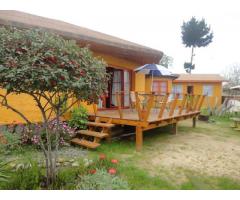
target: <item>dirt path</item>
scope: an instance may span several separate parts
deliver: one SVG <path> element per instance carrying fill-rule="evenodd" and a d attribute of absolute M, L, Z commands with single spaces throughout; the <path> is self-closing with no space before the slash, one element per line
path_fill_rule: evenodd
<path fill-rule="evenodd" d="M 183 130 L 180 129 L 179 134 L 175 136 L 167 136 L 167 138 L 160 138 L 155 141 L 149 150 L 151 150 L 151 159 L 148 155 L 148 162 L 141 163 L 144 168 L 148 169 L 156 175 L 162 172 L 167 173 L 167 177 L 178 177 L 179 182 L 185 181 L 186 175 L 183 171 L 193 171 L 210 176 L 228 177 L 234 179 L 240 180 L 240 132 L 238 137 L 228 126 L 224 127 L 214 124 L 210 124 L 200 123 L 196 129 L 192 129 L 189 122 L 185 122 L 182 124 Z M 144 154 L 147 156 L 149 152 L 146 150 Z M 184 126 L 188 127 L 185 130 Z M 184 131 L 187 130 L 187 133 Z"/>

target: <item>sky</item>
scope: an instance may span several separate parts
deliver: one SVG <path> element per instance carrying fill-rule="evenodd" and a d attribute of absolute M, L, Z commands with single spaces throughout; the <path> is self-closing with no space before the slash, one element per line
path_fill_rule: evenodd
<path fill-rule="evenodd" d="M 182 44 L 181 33 L 181 26 L 184 21 L 188 21 L 193 15 L 198 19 L 204 18 L 214 34 L 213 42 L 209 46 L 195 49 L 194 63 L 196 68 L 192 73 L 222 73 L 230 66 L 240 62 L 240 19 L 239 4 L 237 0 L 141 0 L 62 0 L 0 0 L 0 6 L 2 10 L 8 9 L 16 10 L 60 20 L 88 28 L 108 34 L 162 51 L 167 55 L 173 57 L 174 62 L 171 70 L 176 73 L 184 73 L 183 63 L 190 61 L 191 49 L 186 47 Z"/>

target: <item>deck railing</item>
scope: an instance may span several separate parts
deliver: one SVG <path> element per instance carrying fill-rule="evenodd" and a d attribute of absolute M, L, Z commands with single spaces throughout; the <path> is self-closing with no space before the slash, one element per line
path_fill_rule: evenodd
<path fill-rule="evenodd" d="M 115 94 L 117 111 L 120 119 L 124 119 L 124 111 L 125 109 L 123 100 L 125 99 L 124 97 L 126 94 L 129 98 L 129 105 L 127 108 L 137 113 L 138 120 L 143 121 L 148 121 L 150 115 L 153 109 L 155 110 L 154 114 L 159 119 L 187 114 L 194 112 L 200 111 L 202 105 L 205 97 L 204 95 L 197 95 L 173 93 L 158 94 L 141 92 L 131 92 L 127 94 L 123 92 L 116 92 Z M 95 105 L 94 110 L 97 109 Z"/>

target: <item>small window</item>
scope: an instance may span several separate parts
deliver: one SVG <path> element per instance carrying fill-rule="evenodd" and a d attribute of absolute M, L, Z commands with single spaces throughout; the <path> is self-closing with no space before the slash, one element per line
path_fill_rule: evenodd
<path fill-rule="evenodd" d="M 181 84 L 174 84 L 172 88 L 172 93 L 175 94 L 179 93 L 180 94 L 179 99 L 182 99 L 182 92 L 183 94 L 182 89 L 183 88 Z"/>
<path fill-rule="evenodd" d="M 213 86 L 211 85 L 204 85 L 203 88 L 203 95 L 209 96 L 213 96 Z"/>
<path fill-rule="evenodd" d="M 153 81 L 152 91 L 160 94 L 165 93 L 167 93 L 167 82 L 165 81 Z"/>
<path fill-rule="evenodd" d="M 191 86 L 187 86 L 187 94 L 192 95 L 193 95 L 194 91 L 194 90 L 193 86 L 189 85 Z"/>

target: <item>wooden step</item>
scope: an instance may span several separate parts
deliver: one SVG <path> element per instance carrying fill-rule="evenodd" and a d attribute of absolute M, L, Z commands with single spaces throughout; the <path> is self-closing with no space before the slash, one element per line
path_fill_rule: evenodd
<path fill-rule="evenodd" d="M 81 130 L 76 133 L 89 136 L 91 136 L 99 138 L 104 138 L 110 136 L 106 133 L 103 133 L 94 131 L 86 130 Z"/>
<path fill-rule="evenodd" d="M 111 128 L 115 126 L 114 124 L 107 123 L 93 122 L 88 122 L 87 125 L 90 126 L 100 127 L 107 128 Z"/>
<path fill-rule="evenodd" d="M 100 146 L 100 144 L 98 143 L 93 142 L 82 139 L 76 138 L 75 138 L 71 140 L 72 143 L 82 146 L 89 148 L 94 149 Z"/>

